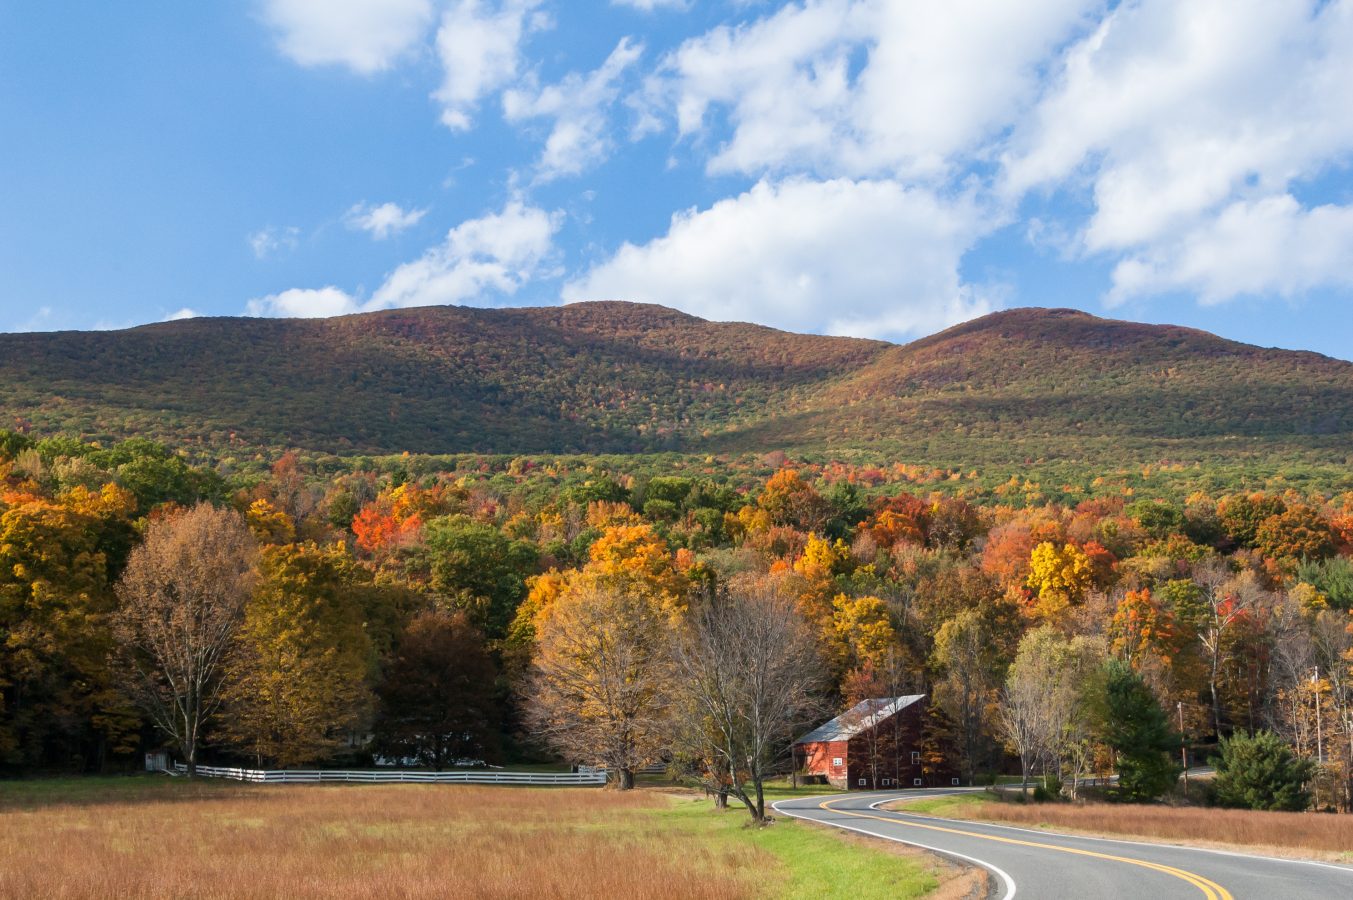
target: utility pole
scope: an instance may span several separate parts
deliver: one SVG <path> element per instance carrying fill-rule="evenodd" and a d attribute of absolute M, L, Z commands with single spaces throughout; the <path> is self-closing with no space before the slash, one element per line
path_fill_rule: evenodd
<path fill-rule="evenodd" d="M 1177 704 L 1180 726 L 1181 748 L 1181 764 L 1183 767 L 1183 772 L 1185 792 L 1187 796 L 1189 784 L 1188 773 L 1188 766 L 1182 701 L 1178 701 Z"/>
<path fill-rule="evenodd" d="M 1317 757 L 1319 765 L 1323 765 L 1323 746 L 1321 712 L 1321 703 L 1319 683 L 1319 667 L 1315 666 L 1312 678 L 1313 692 L 1315 696 L 1317 727 Z"/>

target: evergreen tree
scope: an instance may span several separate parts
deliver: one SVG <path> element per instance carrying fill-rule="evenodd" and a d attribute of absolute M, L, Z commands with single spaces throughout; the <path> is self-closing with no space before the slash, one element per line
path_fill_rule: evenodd
<path fill-rule="evenodd" d="M 1179 741 L 1158 701 L 1141 676 L 1120 660 L 1111 660 L 1107 665 L 1103 694 L 1099 704 L 1100 739 L 1117 753 L 1119 780 L 1113 798 L 1127 802 L 1146 802 L 1161 796 L 1175 783 L 1180 771 L 1170 755 Z"/>
<path fill-rule="evenodd" d="M 1311 759 L 1296 756 L 1285 742 L 1275 732 L 1264 730 L 1249 736 L 1242 732 L 1220 741 L 1220 755 L 1209 760 L 1218 769 L 1213 784 L 1213 798 L 1220 806 L 1260 810 L 1301 811 L 1309 807 L 1311 796 L 1306 786 L 1314 776 L 1317 766 Z"/>

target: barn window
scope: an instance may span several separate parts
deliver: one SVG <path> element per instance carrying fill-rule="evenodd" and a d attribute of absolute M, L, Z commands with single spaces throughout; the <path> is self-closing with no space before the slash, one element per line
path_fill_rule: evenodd
<path fill-rule="evenodd" d="M 955 777 L 951 779 L 952 786 L 960 786 L 960 778 Z"/>
<path fill-rule="evenodd" d="M 883 778 L 880 783 L 884 786 L 889 786 L 891 783 L 891 779 L 887 778 Z"/>
<path fill-rule="evenodd" d="M 913 786 L 920 787 L 922 784 L 922 778 L 913 778 Z"/>
<path fill-rule="evenodd" d="M 911 761 L 914 766 L 920 763 L 920 751 L 911 751 Z"/>
<path fill-rule="evenodd" d="M 866 785 L 866 779 L 862 777 L 858 779 L 858 783 L 861 787 Z"/>
<path fill-rule="evenodd" d="M 841 767 L 843 761 L 841 757 L 834 757 L 831 764 L 835 767 Z"/>

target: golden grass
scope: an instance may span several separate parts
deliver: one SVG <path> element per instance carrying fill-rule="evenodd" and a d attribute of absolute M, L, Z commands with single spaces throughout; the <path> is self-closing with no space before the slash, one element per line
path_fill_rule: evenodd
<path fill-rule="evenodd" d="M 979 801 L 972 795 L 965 795 L 972 801 L 916 810 L 957 818 L 1161 841 L 1265 850 L 1291 855 L 1327 856 L 1342 859 L 1353 859 L 1353 816 L 1315 813 L 1260 812 L 1241 810 L 1092 803 L 1088 804 L 1022 804 L 1011 802 Z M 889 804 L 900 811 L 908 810 L 908 803 Z"/>
<path fill-rule="evenodd" d="M 179 783 L 166 789 L 161 782 L 141 791 L 115 789 L 72 796 L 0 791 L 0 894 L 6 897 L 83 898 L 366 897 L 737 898 L 755 894 L 766 875 L 756 849 L 722 850 L 705 840 L 666 828 L 652 810 L 671 806 L 668 798 L 648 793 L 617 794 L 595 790 L 535 790 L 419 785 L 371 786 L 262 786 Z"/>

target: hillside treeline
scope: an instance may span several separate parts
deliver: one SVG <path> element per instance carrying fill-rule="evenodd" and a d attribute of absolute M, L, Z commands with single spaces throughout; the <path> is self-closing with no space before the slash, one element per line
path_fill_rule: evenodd
<path fill-rule="evenodd" d="M 995 313 L 907 345 L 783 332 L 746 324 L 709 322 L 661 307 L 622 303 L 581 303 L 561 307 L 498 309 L 428 307 L 323 319 L 194 319 L 120 331 L 0 335 L 0 422 L 40 433 L 75 434 L 107 444 L 133 436 L 227 453 L 284 447 L 344 453 L 760 453 L 772 448 L 832 455 L 869 452 L 874 458 L 1010 474 L 1052 461 L 1091 478 L 1108 468 L 1163 464 L 1322 470 L 1327 488 L 1346 463 L 1353 426 L 1353 364 L 1309 353 L 1262 349 L 1189 329 L 1107 320 L 1070 310 L 1018 309 Z"/>
<path fill-rule="evenodd" d="M 1018 488 L 971 498 L 881 479 L 849 466 L 800 467 L 779 459 L 762 480 L 708 466 L 680 474 L 618 473 L 580 457 L 550 465 L 521 460 L 498 470 L 423 473 L 395 462 L 325 468 L 288 453 L 263 473 L 192 464 L 161 446 L 137 441 L 106 447 L 4 433 L 0 435 L 0 762 L 9 772 L 127 767 L 141 750 L 172 746 L 177 756 L 278 766 L 399 759 L 441 767 L 466 759 L 513 760 L 558 753 L 577 763 L 598 763 L 605 736 L 569 743 L 599 715 L 582 697 L 599 676 L 579 634 L 613 637 L 650 682 L 639 706 L 677 710 L 684 701 L 663 686 L 691 682 L 708 661 L 689 648 L 673 660 L 654 647 L 700 622 L 719 632 L 708 611 L 754 603 L 760 611 L 793 610 L 792 632 L 809 634 L 815 677 L 800 682 L 821 703 L 798 708 L 799 719 L 832 714 L 864 698 L 923 692 L 934 698 L 926 742 L 968 778 L 1011 766 L 1064 778 L 1120 768 L 1137 748 L 1115 729 L 1113 709 L 1158 723 L 1146 754 L 1167 769 L 1181 742 L 1200 749 L 1240 733 L 1275 732 L 1291 753 L 1324 763 L 1313 777 L 1320 802 L 1348 808 L 1353 767 L 1353 494 L 1219 492 L 1160 498 L 1109 485 L 1103 493 L 1057 504 Z M 708 745 L 638 717 L 648 737 L 628 748 L 620 766 Z M 191 710 L 183 706 L 183 680 L 196 684 Z M 199 652 L 185 663 L 173 648 L 190 644 Z M 581 689 L 559 673 L 587 671 Z"/>

